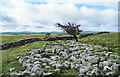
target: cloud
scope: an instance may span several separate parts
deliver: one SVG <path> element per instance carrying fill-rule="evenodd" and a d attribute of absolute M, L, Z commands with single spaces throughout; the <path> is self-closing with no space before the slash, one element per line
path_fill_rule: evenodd
<path fill-rule="evenodd" d="M 78 8 L 78 7 L 74 5 L 79 3 L 76 3 L 64 2 L 65 0 L 61 0 L 63 1 L 61 5 L 60 3 L 61 2 L 54 3 L 55 2 L 49 2 L 49 0 L 47 0 L 45 1 L 49 3 L 43 4 L 36 4 L 28 3 L 23 0 L 17 1 L 19 0 L 9 0 L 8 2 L 7 0 L 7 5 L 1 5 L 0 11 L 1 16 L 0 17 L 0 25 L 2 30 L 0 31 L 35 31 L 39 32 L 45 31 L 49 32 L 50 31 L 60 31 L 54 24 L 58 22 L 63 23 L 61 24 L 65 24 L 69 21 L 70 22 L 83 25 L 80 27 L 84 30 L 97 31 L 116 31 L 118 30 L 117 27 L 118 24 L 117 15 L 118 14 L 116 10 L 112 8 L 102 10 L 95 8 L 90 8 L 85 5 Z M 94 3 L 89 3 L 89 5 L 94 5 Z M 75 1 L 76 2 L 80 0 Z M 89 1 L 87 0 L 86 0 L 84 1 Z M 81 3 L 78 4 L 81 5 Z M 53 0 L 55 1 L 57 0 Z M 114 0 L 116 1 L 118 0 Z M 106 6 L 108 6 L 107 4 Z"/>
<path fill-rule="evenodd" d="M 113 8 L 117 8 L 118 6 L 118 4 L 119 0 L 68 0 L 70 1 L 66 0 L 24 0 L 27 2 L 37 2 L 35 3 L 39 2 L 46 3 L 44 2 L 49 3 L 66 3 L 79 4 L 93 5 L 98 6 L 103 6 L 111 8 L 112 7 Z"/>

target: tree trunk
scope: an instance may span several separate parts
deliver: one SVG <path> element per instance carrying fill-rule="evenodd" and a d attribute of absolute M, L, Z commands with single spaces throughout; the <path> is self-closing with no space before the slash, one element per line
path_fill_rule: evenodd
<path fill-rule="evenodd" d="M 77 42 L 78 42 L 77 36 L 75 35 L 73 35 Z"/>

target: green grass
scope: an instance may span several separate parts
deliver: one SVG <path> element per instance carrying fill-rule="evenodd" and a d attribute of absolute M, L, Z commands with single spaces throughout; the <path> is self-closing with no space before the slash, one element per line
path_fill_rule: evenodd
<path fill-rule="evenodd" d="M 2 38 L 1 41 L 1 43 L 5 43 L 18 41 L 18 40 L 25 39 L 23 38 Z"/>
<path fill-rule="evenodd" d="M 79 39 L 79 42 L 84 43 L 94 44 L 101 45 L 118 45 L 119 44 L 118 41 L 118 33 L 109 33 L 107 34 L 103 34 L 91 36 L 84 38 Z"/>
<path fill-rule="evenodd" d="M 14 70 L 17 71 L 23 70 L 26 69 L 22 67 L 21 64 L 19 64 L 18 60 L 16 60 L 17 55 L 26 55 L 28 51 L 27 52 L 28 49 L 41 48 L 45 43 L 49 43 L 49 41 L 37 41 L 39 42 L 35 42 L 24 45 L 25 46 L 14 47 L 7 50 L 2 50 L 2 72 L 7 74 L 8 75 L 12 73 L 13 72 L 9 72 L 9 69 L 14 67 L 18 70 Z M 16 62 L 13 64 L 11 64 L 11 62 Z"/>
<path fill-rule="evenodd" d="M 49 43 L 52 41 L 36 41 L 38 42 L 29 43 L 23 46 L 20 46 L 7 49 L 9 50 L 4 50 L 0 51 L 1 53 L 2 51 L 2 71 L 4 74 L 5 72 L 7 76 L 8 75 L 12 73 L 13 72 L 9 72 L 9 69 L 12 68 L 16 68 L 15 72 L 16 71 L 20 71 L 26 69 L 20 65 L 22 64 L 19 64 L 18 60 L 16 60 L 17 55 L 26 55 L 28 51 L 26 50 L 31 49 L 38 48 L 42 48 L 45 43 Z M 120 45 L 118 43 L 118 33 L 111 33 L 109 34 L 103 34 L 99 35 L 91 36 L 85 38 L 79 39 L 80 44 L 81 43 L 94 44 L 95 44 L 107 46 L 109 45 L 111 51 L 111 49 L 114 49 L 115 52 L 112 54 L 116 55 L 120 54 Z M 75 69 L 71 69 L 69 70 L 62 70 L 62 73 L 58 74 L 54 74 L 57 76 L 58 75 L 64 77 L 62 76 L 77 75 L 78 71 L 74 70 Z M 20 40 L 21 39 L 10 39 L 6 38 L 8 39 L 3 39 L 3 42 L 8 42 Z M 13 64 L 11 64 L 11 62 L 16 62 Z M 98 49 L 96 48 L 95 48 L 96 50 Z M 109 58 L 110 60 L 109 56 L 107 59 Z"/>
<path fill-rule="evenodd" d="M 109 49 L 105 51 L 113 51 L 114 53 L 112 54 L 118 55 L 119 54 L 120 56 L 120 45 L 118 39 L 118 34 L 120 34 L 120 33 L 109 33 L 107 34 L 102 34 L 98 35 L 88 36 L 89 37 L 79 39 L 80 44 L 81 43 L 84 43 L 96 45 L 108 46 Z"/>
<path fill-rule="evenodd" d="M 1 36 L 3 36 L 2 38 L 0 38 L 0 44 L 2 44 L 2 43 L 7 43 L 7 42 L 15 42 L 16 41 L 27 38 L 27 36 L 32 36 L 32 37 L 30 37 L 31 38 L 34 37 L 34 36 L 38 38 L 41 37 L 45 38 L 47 35 L 46 34 L 28 34 L 28 35 L 24 34 L 13 35 L 13 34 L 2 34 Z M 55 37 L 56 36 L 56 37 L 59 37 L 59 36 L 67 36 L 69 34 L 63 35 L 62 33 L 61 35 L 58 34 L 51 34 L 50 37 Z M 17 37 L 17 38 L 15 37 L 14 36 L 21 36 L 20 38 Z M 23 38 L 22 36 L 26 36 L 26 37 Z M 9 37 L 9 36 L 13 36 L 13 37 Z M 7 36 L 7 37 L 4 37 L 4 36 Z M 29 37 L 28 38 L 29 38 Z"/>
<path fill-rule="evenodd" d="M 78 77 L 78 71 L 74 69 L 63 69 L 62 68 L 61 73 L 55 73 L 54 76 L 57 77 L 55 76 L 60 77 Z"/>

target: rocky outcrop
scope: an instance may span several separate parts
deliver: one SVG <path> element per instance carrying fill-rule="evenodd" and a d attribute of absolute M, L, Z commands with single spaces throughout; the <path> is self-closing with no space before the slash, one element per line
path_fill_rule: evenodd
<path fill-rule="evenodd" d="M 46 43 L 43 48 L 34 49 L 29 51 L 27 56 L 19 56 L 16 58 L 22 66 L 26 68 L 24 71 L 15 72 L 10 75 L 14 75 L 15 76 L 22 75 L 26 76 L 25 75 L 29 76 L 34 75 L 40 75 L 42 77 L 47 76 L 51 76 L 55 73 L 60 73 L 64 70 L 66 70 L 73 69 L 78 71 L 78 76 L 85 75 L 93 76 L 94 75 L 105 75 L 110 76 L 108 75 L 113 75 L 117 72 L 120 71 L 120 64 L 112 62 L 113 60 L 118 61 L 120 58 L 120 56 L 117 56 L 116 58 L 112 56 L 112 58 L 110 55 L 112 55 L 113 52 L 101 52 L 99 51 L 107 50 L 107 47 L 103 47 L 100 45 L 93 45 L 83 44 L 73 41 L 69 40 L 71 41 L 62 42 L 64 41 L 58 41 L 55 43 Z M 105 54 L 109 53 L 109 55 L 110 56 L 102 55 L 103 56 L 99 55 L 102 53 L 103 55 L 103 53 Z M 94 48 L 98 48 L 100 50 L 98 51 L 94 50 Z M 111 58 L 112 59 L 107 59 L 107 57 Z M 50 71 L 45 71 L 48 70 Z"/>

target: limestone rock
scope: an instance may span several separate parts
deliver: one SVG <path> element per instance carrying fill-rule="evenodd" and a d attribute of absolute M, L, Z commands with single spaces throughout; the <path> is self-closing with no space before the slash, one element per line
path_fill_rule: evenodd
<path fill-rule="evenodd" d="M 9 70 L 10 72 L 15 70 L 15 68 L 12 68 Z"/>

